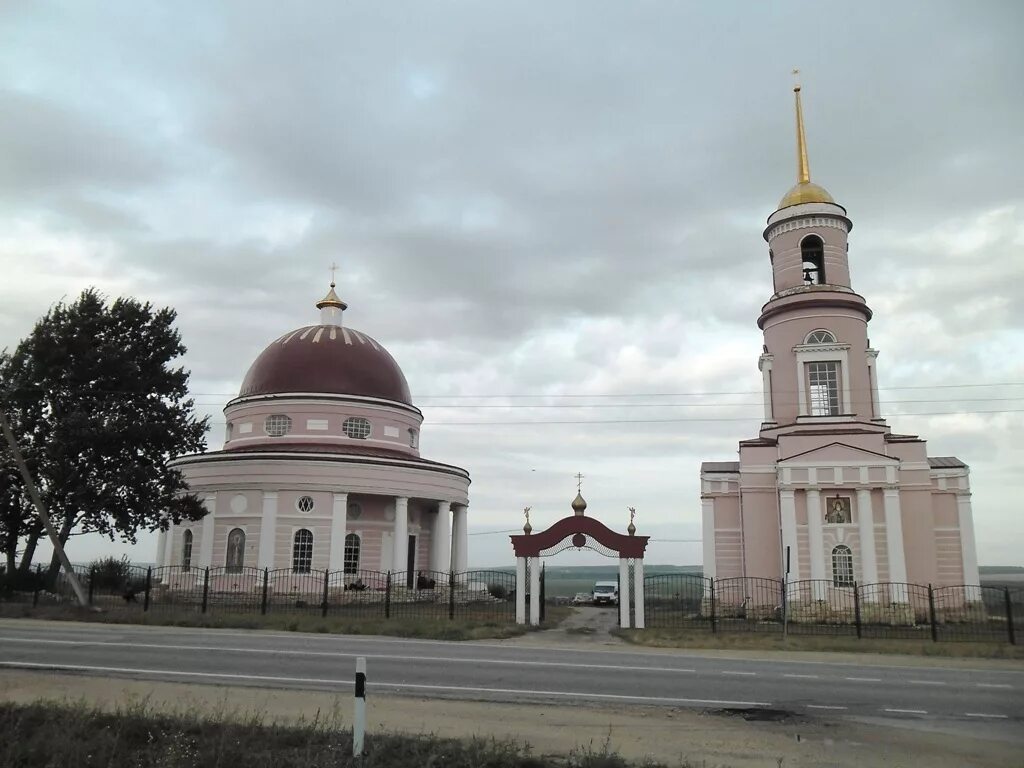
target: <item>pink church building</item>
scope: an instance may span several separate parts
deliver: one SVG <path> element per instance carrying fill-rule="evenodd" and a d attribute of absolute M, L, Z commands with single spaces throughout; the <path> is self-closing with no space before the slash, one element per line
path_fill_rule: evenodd
<path fill-rule="evenodd" d="M 468 474 L 464 469 L 422 458 L 419 445 L 423 414 L 413 403 L 403 371 L 384 347 L 369 335 L 342 324 L 346 304 L 337 296 L 333 281 L 329 292 L 317 305 L 321 322 L 284 333 L 265 348 L 249 368 L 237 397 L 225 405 L 226 439 L 222 450 L 176 458 L 171 464 L 182 471 L 191 490 L 202 499 L 209 513 L 199 521 L 177 525 L 160 534 L 157 566 L 185 566 L 188 570 L 210 568 L 226 576 L 216 588 L 237 588 L 230 575 L 253 569 L 281 569 L 297 575 L 326 570 L 341 572 L 346 585 L 362 571 L 407 572 L 410 582 L 415 571 L 466 571 L 468 553 Z"/>
<path fill-rule="evenodd" d="M 798 145 L 798 182 L 783 198 L 764 229 L 774 288 L 757 321 L 765 342 L 759 364 L 763 379 L 764 419 L 757 437 L 739 442 L 739 461 L 704 462 L 701 468 L 704 573 L 710 577 L 784 577 L 788 552 L 789 581 L 813 580 L 812 595 L 790 590 L 791 600 L 824 599 L 855 584 L 888 583 L 886 601 L 907 603 L 906 589 L 896 584 L 979 585 L 968 466 L 955 457 L 929 457 L 924 438 L 893 433 L 879 406 L 876 351 L 868 340 L 868 323 L 873 315 L 864 298 L 853 290 L 848 249 L 852 221 L 824 188 L 810 181 L 799 86 L 795 89 Z"/>

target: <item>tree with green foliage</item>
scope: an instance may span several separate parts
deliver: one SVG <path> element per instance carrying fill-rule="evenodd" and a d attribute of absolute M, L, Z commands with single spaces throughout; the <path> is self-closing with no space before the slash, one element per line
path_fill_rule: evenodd
<path fill-rule="evenodd" d="M 35 480 L 63 546 L 73 536 L 94 532 L 135 543 L 139 531 L 165 529 L 169 523 L 200 519 L 205 511 L 196 495 L 189 493 L 180 472 L 167 465 L 174 456 L 204 450 L 208 417 L 197 418 L 188 391 L 189 372 L 173 364 L 186 350 L 174 325 L 176 311 L 170 308 L 158 309 L 129 297 L 110 302 L 90 287 L 72 303 L 56 303 L 12 352 L 0 351 L 0 399 L 30 471 Z M 8 572 L 28 570 L 45 530 L 30 503 L 8 447 L 0 440 L 0 543 Z M 57 570 L 56 554 L 50 564 L 51 573 Z"/>

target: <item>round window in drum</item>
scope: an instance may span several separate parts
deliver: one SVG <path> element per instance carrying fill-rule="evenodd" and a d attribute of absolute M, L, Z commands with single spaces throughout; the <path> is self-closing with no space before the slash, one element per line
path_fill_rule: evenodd
<path fill-rule="evenodd" d="M 370 423 L 367 419 L 360 417 L 349 417 L 343 423 L 343 431 L 348 438 L 357 439 L 367 439 L 371 433 L 371 427 Z"/>
<path fill-rule="evenodd" d="M 307 514 L 313 511 L 315 504 L 313 498 L 308 495 L 303 495 L 297 499 L 296 506 L 297 510 L 301 513 Z"/>

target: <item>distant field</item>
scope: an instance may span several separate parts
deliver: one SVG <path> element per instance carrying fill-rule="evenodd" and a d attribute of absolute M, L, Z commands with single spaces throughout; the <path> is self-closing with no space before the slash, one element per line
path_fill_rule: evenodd
<path fill-rule="evenodd" d="M 545 567 L 545 593 L 548 598 L 560 596 L 571 597 L 580 592 L 592 592 L 595 582 L 600 581 L 616 581 L 618 577 L 618 566 Z M 669 566 L 645 565 L 645 576 L 668 574 L 686 574 L 701 575 L 701 566 Z"/>

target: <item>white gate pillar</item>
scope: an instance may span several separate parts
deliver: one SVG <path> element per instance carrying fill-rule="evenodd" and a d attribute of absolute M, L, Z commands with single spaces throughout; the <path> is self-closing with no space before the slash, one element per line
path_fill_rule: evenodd
<path fill-rule="evenodd" d="M 539 626 L 540 622 L 540 557 L 532 557 L 530 560 L 529 574 L 530 582 L 530 624 L 533 626 Z"/>
<path fill-rule="evenodd" d="M 637 558 L 634 562 L 634 628 L 641 629 L 645 629 L 645 616 L 644 611 L 645 607 L 644 588 L 644 567 L 642 558 Z"/>
<path fill-rule="evenodd" d="M 527 561 L 525 557 L 516 557 L 516 624 L 523 625 L 527 623 L 526 606 L 527 580 L 526 579 L 526 563 Z"/>
<path fill-rule="evenodd" d="M 620 557 L 619 564 L 619 623 L 621 628 L 630 628 L 630 603 L 629 570 L 628 559 Z"/>

